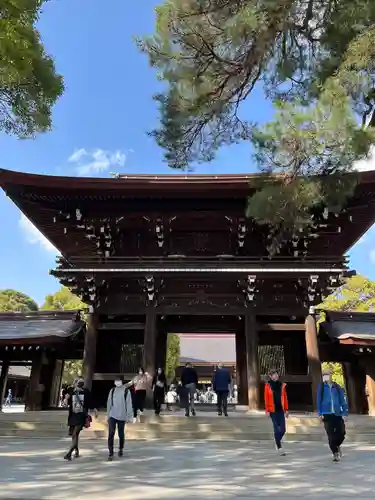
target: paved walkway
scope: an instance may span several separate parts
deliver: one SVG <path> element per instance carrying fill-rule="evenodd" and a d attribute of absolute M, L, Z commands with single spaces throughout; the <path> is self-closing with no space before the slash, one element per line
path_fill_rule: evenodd
<path fill-rule="evenodd" d="M 187 443 L 151 443 L 129 442 L 124 459 L 106 463 L 105 441 L 94 441 L 82 443 L 81 458 L 69 463 L 61 459 L 69 441 L 59 441 L 31 439 L 26 442 L 14 440 L 0 440 L 0 499 L 39 500 L 60 500 L 70 498 L 77 500 L 102 500 L 107 498 L 112 500 L 195 499 L 234 499 L 264 498 L 277 500 L 294 498 L 335 500 L 345 498 L 373 499 L 375 488 L 375 447 L 347 445 L 345 455 L 340 465 L 332 463 L 326 447 L 316 443 L 288 443 L 288 457 L 277 457 L 271 443 L 215 443 L 211 442 Z"/>

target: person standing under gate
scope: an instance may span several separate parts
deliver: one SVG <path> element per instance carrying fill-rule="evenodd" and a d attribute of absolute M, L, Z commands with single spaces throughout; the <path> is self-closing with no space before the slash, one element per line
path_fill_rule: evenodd
<path fill-rule="evenodd" d="M 188 417 L 190 416 L 190 411 L 193 416 L 196 416 L 194 397 L 196 392 L 198 381 L 198 376 L 196 370 L 192 367 L 191 363 L 187 363 L 181 375 L 181 382 L 183 390 L 183 396 L 185 404 L 185 416 Z"/>
<path fill-rule="evenodd" d="M 344 391 L 340 385 L 332 381 L 332 371 L 326 368 L 323 372 L 323 382 L 318 388 L 317 401 L 318 415 L 325 428 L 328 438 L 329 446 L 332 452 L 334 462 L 339 462 L 342 457 L 341 445 L 344 441 L 346 432 L 345 425 L 348 414 L 348 405 L 345 396 Z"/>
<path fill-rule="evenodd" d="M 115 378 L 114 386 L 109 393 L 107 403 L 108 429 L 108 449 L 109 453 L 108 457 L 108 461 L 112 461 L 114 453 L 114 438 L 117 426 L 119 441 L 119 449 L 118 456 L 122 458 L 125 441 L 125 424 L 132 422 L 133 418 L 133 412 L 132 399 L 130 391 L 123 383 L 123 377 L 120 375 Z"/>
<path fill-rule="evenodd" d="M 141 367 L 138 370 L 138 374 L 134 378 L 132 382 L 134 386 L 134 402 L 133 406 L 134 416 L 134 421 L 136 421 L 138 416 L 143 414 L 147 390 L 150 385 L 152 379 L 150 375 Z"/>
<path fill-rule="evenodd" d="M 279 379 L 279 374 L 277 370 L 272 370 L 269 375 L 269 379 L 265 386 L 265 409 L 268 416 L 270 416 L 273 425 L 276 447 L 280 455 L 284 456 L 285 452 L 282 446 L 282 440 L 286 431 L 286 418 L 288 418 L 288 402 L 286 388 L 286 384 L 281 382 Z"/>
<path fill-rule="evenodd" d="M 167 389 L 167 380 L 163 368 L 158 368 L 156 373 L 152 381 L 152 385 L 154 404 L 155 415 L 159 416 L 161 411 L 161 407 L 164 402 Z"/>
<path fill-rule="evenodd" d="M 228 398 L 231 384 L 231 378 L 229 370 L 226 368 L 224 368 L 222 363 L 219 363 L 217 368 L 214 374 L 212 383 L 213 389 L 217 395 L 217 401 L 218 415 L 221 416 L 224 412 L 224 416 L 228 417 L 227 406 L 228 402 Z"/>

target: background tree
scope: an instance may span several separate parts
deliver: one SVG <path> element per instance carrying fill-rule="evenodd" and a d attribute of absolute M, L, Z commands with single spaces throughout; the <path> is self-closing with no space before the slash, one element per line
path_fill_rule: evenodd
<path fill-rule="evenodd" d="M 21 312 L 36 311 L 38 310 L 38 306 L 36 302 L 28 296 L 22 293 L 12 289 L 5 289 L 0 291 L 0 312 Z"/>
<path fill-rule="evenodd" d="M 166 91 L 155 96 L 160 108 L 160 127 L 151 133 L 165 152 L 165 158 L 171 168 L 189 169 L 195 162 L 212 160 L 220 146 L 245 140 L 252 143 L 256 162 L 261 171 L 268 174 L 249 201 L 248 214 L 259 223 L 272 225 L 280 240 L 312 225 L 312 211 L 325 205 L 331 212 L 340 210 L 356 184 L 355 176 L 350 182 L 344 181 L 342 174 L 351 171 L 353 162 L 365 158 L 375 140 L 373 126 L 374 115 L 375 79 L 375 3 L 371 0 L 270 0 L 266 2 L 251 0 L 166 0 L 157 10 L 156 35 L 137 41 L 166 85 Z M 276 114 L 271 122 L 261 127 L 244 118 L 241 105 L 261 83 L 267 98 L 276 105 Z M 268 177 L 275 173 L 279 175 L 276 182 Z"/>
<path fill-rule="evenodd" d="M 72 293 L 68 288 L 63 286 L 60 290 L 53 294 L 46 295 L 45 301 L 41 308 L 43 310 L 74 310 L 87 309 L 87 304 L 83 303 L 81 299 Z"/>
<path fill-rule="evenodd" d="M 176 370 L 179 365 L 180 355 L 180 337 L 176 334 L 168 334 L 167 344 L 166 365 L 166 376 L 169 381 L 173 380 L 175 377 Z"/>
<path fill-rule="evenodd" d="M 321 309 L 340 311 L 365 312 L 375 312 L 375 282 L 363 276 L 359 275 L 350 278 L 331 295 L 327 297 L 319 307 Z"/>
<path fill-rule="evenodd" d="M 46 54 L 38 31 L 36 27 L 44 0 L 1 0 L 0 5 L 0 31 L 1 35 L 0 52 L 0 130 L 13 134 L 21 138 L 32 136 L 37 133 L 46 131 L 51 128 L 51 117 L 52 107 L 64 89 L 62 77 L 56 73 L 55 66 L 52 58 Z"/>

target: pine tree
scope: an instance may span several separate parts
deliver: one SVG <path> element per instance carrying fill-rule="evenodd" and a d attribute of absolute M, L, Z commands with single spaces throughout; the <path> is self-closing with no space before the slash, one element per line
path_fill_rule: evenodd
<path fill-rule="evenodd" d="M 280 240 L 312 226 L 312 214 L 325 208 L 333 212 L 341 210 L 355 187 L 357 180 L 355 174 L 348 180 L 343 174 L 351 172 L 354 160 L 365 159 L 375 139 L 374 88 L 375 34 L 375 3 L 371 0 L 270 0 L 260 2 L 253 0 L 166 0 L 157 10 L 156 35 L 137 41 L 166 86 L 166 91 L 155 96 L 160 108 L 160 127 L 151 133 L 165 152 L 165 158 L 171 168 L 190 169 L 195 162 L 212 160 L 221 146 L 242 141 L 251 141 L 257 166 L 265 175 L 263 180 L 255 186 L 249 201 L 247 214 L 259 223 L 271 225 Z M 257 85 L 262 85 L 266 95 L 276 106 L 276 114 L 271 122 L 261 126 L 241 117 L 241 104 L 247 100 Z"/>

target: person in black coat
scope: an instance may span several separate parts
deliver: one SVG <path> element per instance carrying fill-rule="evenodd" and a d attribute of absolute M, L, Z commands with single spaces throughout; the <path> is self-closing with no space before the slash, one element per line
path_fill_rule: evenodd
<path fill-rule="evenodd" d="M 66 396 L 69 411 L 68 416 L 69 435 L 72 437 L 72 443 L 68 452 L 63 458 L 71 461 L 73 452 L 75 452 L 75 458 L 79 457 L 79 437 L 80 433 L 84 427 L 89 414 L 89 410 L 93 408 L 91 394 L 89 390 L 85 388 L 83 379 L 78 379 L 73 386 L 68 392 Z"/>
<path fill-rule="evenodd" d="M 191 363 L 187 363 L 181 375 L 181 382 L 183 389 L 183 393 L 185 404 L 185 414 L 188 418 L 191 413 L 195 417 L 195 406 L 194 399 L 197 387 L 198 381 L 198 376 L 196 370 L 192 367 Z"/>
<path fill-rule="evenodd" d="M 152 384 L 154 403 L 155 414 L 160 416 L 161 407 L 164 402 L 167 389 L 167 382 L 165 374 L 163 368 L 158 368 L 156 373 L 152 380 Z"/>

